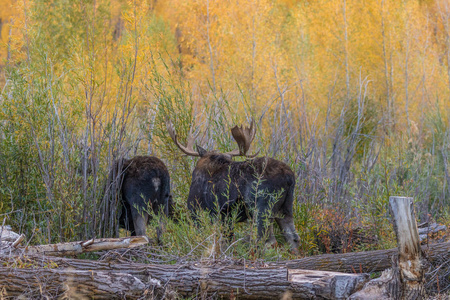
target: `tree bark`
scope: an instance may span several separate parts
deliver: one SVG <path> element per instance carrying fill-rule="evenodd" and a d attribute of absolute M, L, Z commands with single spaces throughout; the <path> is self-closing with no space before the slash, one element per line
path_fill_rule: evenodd
<path fill-rule="evenodd" d="M 69 292 L 80 293 L 87 296 L 118 298 L 123 297 L 130 299 L 141 297 L 150 292 L 160 294 L 166 292 L 165 296 L 169 298 L 175 293 L 179 297 L 190 297 L 195 296 L 206 297 L 213 296 L 246 299 L 278 299 L 287 294 L 293 299 L 341 299 L 346 298 L 362 286 L 368 279 L 368 274 L 349 274 L 332 272 L 299 270 L 292 270 L 285 267 L 261 267 L 245 264 L 238 265 L 234 263 L 220 264 L 208 264 L 194 263 L 182 265 L 154 265 L 130 263 L 113 263 L 53 257 L 21 257 L 23 258 L 2 256 L 0 262 L 6 267 L 0 270 L 0 290 L 4 290 L 9 295 L 25 294 L 29 296 L 41 296 L 44 287 L 45 292 L 60 296 Z M 163 286 L 172 292 L 164 291 Z"/>
<path fill-rule="evenodd" d="M 85 289 L 85 296 L 91 292 L 105 298 L 119 298 L 125 296 L 131 299 L 138 293 L 119 283 L 113 278 L 117 274 L 138 286 L 140 280 L 146 287 L 142 293 L 160 292 L 157 284 L 151 284 L 151 278 L 158 281 L 163 285 L 171 288 L 181 296 L 197 295 L 201 293 L 208 295 L 233 295 L 242 298 L 259 298 L 268 286 L 271 289 L 266 298 L 275 297 L 284 291 L 296 298 L 307 298 L 322 297 L 328 299 L 338 298 L 336 292 L 332 296 L 331 291 L 339 291 L 339 287 L 342 282 L 347 282 L 357 290 L 358 285 L 363 281 L 361 277 L 349 280 L 339 281 L 340 275 L 330 276 L 330 272 L 325 272 L 318 278 L 316 273 L 303 270 L 299 274 L 295 267 L 324 268 L 346 270 L 354 272 L 350 266 L 378 262 L 378 257 L 383 257 L 382 262 L 389 266 L 390 257 L 396 253 L 395 249 L 387 250 L 311 257 L 300 260 L 268 264 L 270 268 L 259 268 L 255 265 L 217 264 L 185 264 L 180 266 L 172 265 L 152 265 L 133 263 L 114 263 L 114 261 L 98 261 L 71 259 L 59 257 L 33 256 L 0 256 L 0 266 L 5 267 L 0 274 L 0 292 L 6 284 L 6 289 L 12 295 L 24 294 L 29 295 L 42 295 L 48 291 L 36 288 L 43 285 L 44 278 L 53 278 L 49 270 L 62 270 L 58 274 L 61 278 L 52 285 L 46 284 L 46 289 L 57 291 L 61 294 L 73 291 L 67 283 L 67 278 L 75 278 L 80 274 L 81 278 L 90 272 L 97 278 L 104 278 L 112 275 L 111 284 L 119 287 L 107 293 L 104 289 L 95 286 L 96 282 L 89 283 Z M 430 245 L 430 257 L 436 260 L 445 256 L 450 258 L 450 243 Z M 388 285 L 395 275 L 386 271 L 383 276 L 372 283 L 371 289 L 377 289 L 381 286 Z M 384 299 L 379 292 L 375 300 L 388 299 L 388 295 Z M 360 298 L 353 299 L 369 299 L 367 294 Z M 75 270 L 80 273 L 71 274 L 69 270 Z M 302 281 L 301 274 L 310 281 Z M 376 259 L 374 252 L 380 253 Z M 280 278 L 290 278 L 286 281 Z M 79 279 L 81 285 L 84 279 Z M 30 279 L 31 274 L 36 277 Z M 68 286 L 68 292 L 64 287 Z M 21 286 L 21 290 L 16 287 Z"/>

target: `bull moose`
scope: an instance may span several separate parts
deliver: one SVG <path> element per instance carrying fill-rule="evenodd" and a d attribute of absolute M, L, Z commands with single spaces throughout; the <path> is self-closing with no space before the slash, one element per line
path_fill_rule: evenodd
<path fill-rule="evenodd" d="M 287 164 L 269 157 L 258 157 L 247 155 L 250 145 L 254 138 L 256 132 L 253 119 L 249 127 L 236 126 L 230 130 L 238 145 L 238 149 L 225 153 L 219 153 L 215 151 L 208 151 L 197 145 L 196 152 L 193 148 L 195 138 L 191 133 L 187 140 L 187 145 L 183 146 L 177 139 L 177 135 L 172 123 L 167 119 L 166 124 L 170 136 L 178 148 L 187 155 L 200 157 L 192 174 L 192 181 L 187 201 L 188 209 L 194 214 L 199 209 L 207 210 L 213 215 L 220 214 L 225 217 L 234 209 L 237 209 L 237 221 L 239 222 L 256 217 L 258 239 L 262 239 L 269 229 L 267 242 L 272 243 L 276 241 L 273 232 L 272 224 L 274 219 L 280 227 L 285 238 L 290 245 L 293 252 L 298 253 L 299 237 L 295 229 L 293 218 L 293 205 L 295 182 L 295 177 L 293 172 Z M 233 156 L 244 156 L 250 159 L 243 161 L 232 161 Z M 269 219 L 269 223 L 264 222 Z"/>
<path fill-rule="evenodd" d="M 119 226 L 130 231 L 132 236 L 139 235 L 146 235 L 146 227 L 150 220 L 150 216 L 149 211 L 157 213 L 162 211 L 164 215 L 168 215 L 171 201 L 170 188 L 170 178 L 168 170 L 164 163 L 159 159 L 153 156 L 137 156 L 130 159 L 124 159 L 116 161 L 115 167 L 114 171 L 118 174 L 117 178 L 120 188 L 121 210 L 119 218 Z M 158 240 L 160 236 L 160 230 L 158 227 Z"/>

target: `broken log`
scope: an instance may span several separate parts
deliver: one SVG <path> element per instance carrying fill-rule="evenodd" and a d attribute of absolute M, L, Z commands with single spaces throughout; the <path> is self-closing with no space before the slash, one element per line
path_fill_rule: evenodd
<path fill-rule="evenodd" d="M 16 243 L 10 243 L 2 242 L 2 246 L 0 249 L 0 254 L 15 254 L 38 255 L 63 256 L 69 255 L 70 256 L 77 255 L 82 253 L 99 251 L 104 250 L 110 250 L 122 248 L 132 248 L 146 245 L 149 241 L 147 237 L 143 236 L 132 236 L 134 237 L 116 238 L 94 239 L 86 241 L 72 242 L 55 244 L 20 247 L 13 247 Z"/>
<path fill-rule="evenodd" d="M 17 240 L 17 239 L 21 236 L 13 231 L 12 232 L 11 226 L 7 225 L 3 226 L 0 226 L 0 241 L 5 242 L 13 242 Z"/>
<path fill-rule="evenodd" d="M 363 289 L 352 295 L 350 299 L 354 300 L 361 299 L 396 299 L 415 300 L 426 298 L 426 293 L 424 283 L 424 276 L 425 272 L 424 267 L 428 264 L 421 250 L 417 224 L 415 219 L 414 208 L 412 198 L 402 197 L 390 197 L 389 201 L 390 211 L 397 239 L 398 249 L 398 255 L 393 260 L 393 264 L 392 269 L 384 271 L 380 278 L 367 282 Z"/>
<path fill-rule="evenodd" d="M 7 267 L 0 272 L 0 289 L 12 295 L 23 293 L 29 295 L 40 296 L 41 291 L 39 287 L 45 278 L 46 289 L 62 295 L 67 291 L 66 283 L 69 277 L 74 286 L 91 286 L 84 292 L 89 296 L 93 296 L 99 290 L 104 297 L 120 298 L 126 295 L 127 299 L 134 299 L 142 296 L 150 291 L 161 293 L 175 293 L 179 297 L 190 297 L 194 296 L 207 297 L 211 296 L 226 297 L 235 297 L 241 299 L 278 299 L 287 294 L 293 299 L 341 299 L 346 298 L 360 288 L 368 279 L 368 274 L 350 274 L 331 272 L 305 270 L 292 270 L 285 267 L 259 267 L 254 265 L 230 263 L 225 264 L 203 263 L 193 263 L 181 265 L 155 265 L 131 263 L 121 263 L 103 262 L 53 257 L 26 257 L 0 256 L 0 263 Z M 100 278 L 97 283 L 89 281 L 97 277 L 108 276 L 116 280 L 121 277 L 133 284 L 131 290 L 124 284 L 117 284 L 108 295 L 107 289 L 98 287 Z M 160 291 L 160 285 L 172 291 Z M 114 284 L 115 281 L 104 285 Z M 91 272 L 92 276 L 86 276 Z"/>

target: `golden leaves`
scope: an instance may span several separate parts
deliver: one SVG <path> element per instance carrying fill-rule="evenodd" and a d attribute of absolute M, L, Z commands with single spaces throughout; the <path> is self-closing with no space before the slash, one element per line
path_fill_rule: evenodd
<path fill-rule="evenodd" d="M 405 119 L 404 107 L 407 100 L 414 120 L 422 113 L 421 107 L 432 94 L 439 94 L 444 99 L 448 94 L 447 72 L 448 64 L 446 54 L 450 47 L 445 38 L 450 31 L 448 24 L 450 13 L 445 1 L 431 2 L 380 0 L 359 1 L 329 0 L 305 1 L 285 0 L 273 1 L 265 0 L 243 1 L 239 0 L 143 1 L 96 1 L 96 6 L 76 5 L 65 11 L 56 1 L 43 10 L 33 10 L 34 1 L 17 2 L 16 29 L 10 47 L 17 60 L 24 60 L 27 46 L 25 33 L 38 25 L 39 13 L 48 12 L 54 17 L 42 30 L 56 31 L 54 27 L 65 25 L 74 45 L 56 45 L 55 52 L 64 47 L 70 49 L 51 63 L 67 68 L 66 58 L 76 70 L 76 78 L 88 78 L 87 71 L 95 73 L 96 81 L 100 85 L 109 80 L 109 87 L 120 85 L 121 70 L 126 69 L 134 79 L 133 86 L 142 91 L 154 67 L 164 69 L 154 61 L 160 56 L 170 63 L 180 58 L 179 65 L 168 63 L 169 68 L 182 68 L 183 78 L 198 89 L 198 97 L 221 89 L 238 105 L 237 98 L 245 98 L 259 114 L 268 106 L 279 103 L 280 89 L 285 90 L 284 99 L 295 107 L 300 94 L 308 95 L 305 110 L 325 113 L 329 98 L 340 99 L 347 96 L 348 87 L 352 98 L 358 93 L 360 76 L 371 79 L 370 99 L 380 99 L 383 106 L 388 106 L 389 101 L 395 104 L 397 117 Z M 118 91 L 108 88 L 108 98 L 114 98 Z M 67 11 L 75 13 L 72 19 L 63 19 Z M 1 36 L 4 43 L 6 26 L 2 26 Z M 1 14 L 11 14 L 12 10 L 0 10 Z M 61 41 L 65 41 L 64 32 L 59 32 L 62 36 Z M 4 44 L 0 55 L 5 56 Z M 25 29 L 27 15 L 29 28 Z"/>

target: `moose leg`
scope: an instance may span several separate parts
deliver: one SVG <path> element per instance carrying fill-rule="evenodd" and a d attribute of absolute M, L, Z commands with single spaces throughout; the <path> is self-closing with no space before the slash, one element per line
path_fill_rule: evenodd
<path fill-rule="evenodd" d="M 162 245 L 162 238 L 163 234 L 166 230 L 166 221 L 167 216 L 165 215 L 159 215 L 158 225 L 156 228 L 157 241 L 158 245 Z"/>
<path fill-rule="evenodd" d="M 159 224 L 156 229 L 157 239 L 157 241 L 158 245 L 162 245 L 162 237 L 163 233 L 165 230 L 165 222 L 161 220 L 160 219 Z"/>
<path fill-rule="evenodd" d="M 268 235 L 268 241 L 272 239 L 272 236 L 275 241 L 275 237 L 274 239 L 273 234 L 272 220 L 269 216 L 269 212 L 268 210 L 264 210 L 257 213 L 257 234 L 258 240 L 260 240 L 264 238 Z"/>
<path fill-rule="evenodd" d="M 268 239 L 266 240 L 266 244 L 271 245 L 275 245 L 277 243 L 276 239 L 274 235 L 273 228 L 273 222 L 270 222 L 270 224 L 268 228 Z"/>
<path fill-rule="evenodd" d="M 273 220 L 269 219 L 263 217 L 262 220 L 258 220 L 258 225 L 257 223 L 258 229 L 258 240 L 260 240 L 267 237 L 267 238 L 265 242 L 266 245 L 275 245 L 277 242 L 273 232 Z"/>
<path fill-rule="evenodd" d="M 228 209 L 225 209 L 220 212 L 219 217 L 225 231 L 224 236 L 229 242 L 233 240 L 234 234 L 234 221 Z M 212 220 L 213 220 L 217 217 L 213 215 L 212 215 Z"/>
<path fill-rule="evenodd" d="M 137 209 L 133 208 L 132 207 L 131 212 L 135 230 L 135 234 L 133 235 L 141 236 L 145 236 L 146 234 L 146 226 L 148 221 L 148 217 L 149 217 L 147 213 L 142 211 L 140 213 Z"/>
<path fill-rule="evenodd" d="M 121 213 L 119 219 L 119 226 L 124 229 L 130 231 L 131 236 L 135 235 L 135 230 L 133 220 L 132 221 L 131 209 L 128 203 L 124 202 L 125 203 L 122 203 Z"/>
<path fill-rule="evenodd" d="M 295 229 L 293 218 L 292 216 L 286 216 L 283 218 L 276 218 L 277 223 L 281 229 L 284 236 L 286 240 L 289 244 L 291 248 L 291 251 L 295 253 L 293 254 L 298 254 L 299 241 L 299 237 Z"/>

